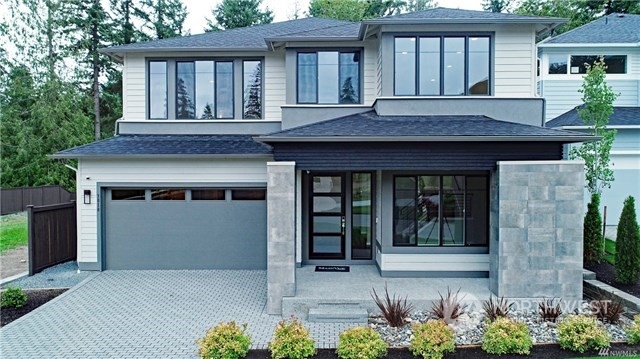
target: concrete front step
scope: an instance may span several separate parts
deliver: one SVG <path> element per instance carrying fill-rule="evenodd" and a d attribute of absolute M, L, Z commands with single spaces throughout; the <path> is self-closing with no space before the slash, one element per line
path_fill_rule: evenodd
<path fill-rule="evenodd" d="M 366 324 L 368 320 L 368 313 L 367 309 L 362 307 L 357 304 L 339 303 L 321 303 L 316 307 L 310 308 L 308 312 L 308 322 L 329 323 L 361 323 Z"/>

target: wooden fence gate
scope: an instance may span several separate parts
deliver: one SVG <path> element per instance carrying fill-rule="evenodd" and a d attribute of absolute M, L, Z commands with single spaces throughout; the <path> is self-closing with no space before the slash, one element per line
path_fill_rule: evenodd
<path fill-rule="evenodd" d="M 30 276 L 39 272 L 48 267 L 71 260 L 76 259 L 77 249 L 76 212 L 76 204 L 74 200 L 73 202 L 44 206 L 27 206 L 28 213 L 29 273 Z"/>

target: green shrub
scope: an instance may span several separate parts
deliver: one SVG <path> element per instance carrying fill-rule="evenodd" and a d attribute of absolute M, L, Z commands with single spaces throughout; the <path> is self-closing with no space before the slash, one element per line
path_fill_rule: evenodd
<path fill-rule="evenodd" d="M 583 353 L 588 350 L 594 349 L 598 350 L 604 348 L 609 347 L 610 338 L 603 326 L 598 322 L 596 318 L 583 315 L 571 315 L 558 324 L 557 330 L 558 334 L 558 342 L 562 348 Z"/>
<path fill-rule="evenodd" d="M 633 196 L 628 196 L 625 201 L 617 230 L 615 263 L 616 277 L 619 282 L 626 284 L 633 284 L 637 283 L 640 277 L 640 233 L 636 216 L 635 206 Z"/>
<path fill-rule="evenodd" d="M 584 241 L 583 258 L 585 263 L 590 263 L 599 262 L 602 257 L 604 246 L 602 238 L 602 218 L 599 211 L 600 197 L 598 194 L 592 194 L 591 201 L 588 205 L 588 209 L 584 219 L 583 229 Z"/>
<path fill-rule="evenodd" d="M 294 316 L 288 322 L 283 320 L 277 324 L 274 333 L 274 338 L 269 344 L 269 349 L 273 359 L 303 359 L 312 356 L 316 353 L 314 340 L 309 336 L 309 330 L 302 325 Z"/>
<path fill-rule="evenodd" d="M 245 333 L 247 325 L 245 323 L 241 328 L 234 321 L 226 323 L 221 323 L 214 327 L 208 330 L 204 337 L 198 340 L 199 350 L 199 354 L 201 358 L 214 359 L 233 359 L 244 358 L 248 353 L 251 342 L 250 337 Z"/>
<path fill-rule="evenodd" d="M 387 343 L 381 338 L 379 333 L 372 329 L 367 327 L 355 327 L 347 330 L 340 334 L 339 339 L 339 344 L 337 350 L 338 357 L 344 359 L 373 359 L 385 357 L 387 353 Z"/>
<path fill-rule="evenodd" d="M 533 345 L 529 330 L 524 323 L 519 323 L 505 317 L 500 317 L 489 324 L 483 336 L 482 349 L 490 354 L 496 354 L 500 355 L 505 354 L 529 354 L 530 350 Z"/>
<path fill-rule="evenodd" d="M 635 345 L 640 344 L 640 315 L 635 315 L 634 317 L 634 321 L 632 324 L 625 328 L 625 331 L 628 337 L 628 344 Z"/>
<path fill-rule="evenodd" d="M 441 319 L 439 320 L 430 320 L 423 324 L 415 324 L 413 327 L 413 333 L 414 337 L 411 341 L 409 349 L 414 356 L 421 356 L 426 359 L 440 359 L 447 353 L 451 353 L 455 351 L 455 334 L 451 328 Z"/>
<path fill-rule="evenodd" d="M 5 308 L 19 308 L 24 306 L 27 302 L 28 298 L 22 289 L 14 287 L 8 287 L 5 291 L 0 294 L 0 307 Z"/>

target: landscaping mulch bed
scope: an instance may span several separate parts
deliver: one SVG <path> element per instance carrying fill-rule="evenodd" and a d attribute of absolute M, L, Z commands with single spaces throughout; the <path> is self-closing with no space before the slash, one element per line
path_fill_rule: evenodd
<path fill-rule="evenodd" d="M 577 353 L 562 349 L 558 344 L 540 344 L 533 347 L 529 356 L 515 355 L 490 355 L 483 351 L 480 346 L 471 346 L 457 347 L 455 352 L 444 357 L 446 359 L 465 359 L 470 358 L 477 359 L 492 358 L 508 359 L 515 358 L 519 359 L 526 358 L 547 358 L 551 359 L 568 358 L 580 358 L 598 356 L 599 351 L 592 351 L 584 353 Z M 619 343 L 612 343 L 609 349 L 610 355 L 619 354 L 628 354 L 627 357 L 632 357 L 637 358 L 640 354 L 640 345 L 635 346 Z M 399 359 L 416 359 L 407 348 L 392 348 L 388 350 L 386 358 Z M 316 355 L 311 358 L 322 359 L 337 358 L 336 349 L 319 349 Z M 269 350 L 251 350 L 246 358 L 251 359 L 265 359 L 270 358 Z"/>
<path fill-rule="evenodd" d="M 612 286 L 625 292 L 640 298 L 640 281 L 634 285 L 626 285 L 617 283 L 615 278 L 616 276 L 615 267 L 608 263 L 603 261 L 602 263 L 596 264 L 585 265 L 585 269 L 589 270 L 595 273 L 597 280 Z"/>
<path fill-rule="evenodd" d="M 27 290 L 24 291 L 28 298 L 27 304 L 20 308 L 3 308 L 0 312 L 0 327 L 4 326 L 21 317 L 56 297 L 66 291 L 68 289 L 49 289 Z"/>

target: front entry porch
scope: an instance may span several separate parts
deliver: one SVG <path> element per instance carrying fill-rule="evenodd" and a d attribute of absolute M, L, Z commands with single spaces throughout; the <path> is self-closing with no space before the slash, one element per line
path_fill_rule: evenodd
<path fill-rule="evenodd" d="M 448 288 L 453 292 L 460 290 L 460 298 L 464 297 L 464 301 L 477 310 L 481 309 L 481 302 L 490 297 L 489 278 L 389 278 L 381 277 L 378 268 L 374 265 L 350 265 L 350 272 L 315 272 L 315 265 L 308 265 L 296 269 L 296 292 L 295 297 L 284 297 L 282 304 L 282 314 L 284 319 L 292 315 L 307 320 L 309 309 L 333 305 L 347 305 L 359 309 L 364 309 L 370 312 L 379 312 L 371 296 L 373 287 L 381 298 L 384 294 L 384 286 L 387 285 L 390 296 L 407 297 L 407 302 L 413 304 L 416 311 L 429 310 L 433 301 L 439 299 L 439 293 L 445 296 Z"/>

